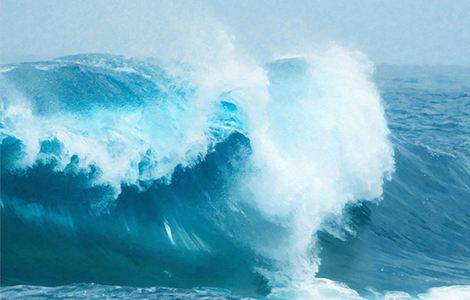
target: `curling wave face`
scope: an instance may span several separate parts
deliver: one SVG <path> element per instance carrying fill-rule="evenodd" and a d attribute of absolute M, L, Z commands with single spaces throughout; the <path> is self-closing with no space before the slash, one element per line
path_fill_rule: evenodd
<path fill-rule="evenodd" d="M 168 286 L 182 288 L 209 286 L 231 289 L 237 293 L 285 298 L 360 298 L 358 293 L 335 281 L 317 278 L 316 274 L 346 283 L 362 293 L 369 286 L 390 289 L 378 280 L 358 281 L 342 276 L 344 268 L 331 262 L 340 260 L 342 247 L 356 249 L 349 245 L 362 213 L 371 207 L 367 202 L 382 198 L 384 184 L 394 171 L 394 157 L 381 100 L 371 79 L 372 65 L 360 54 L 335 48 L 324 54 L 279 59 L 263 66 L 247 65 L 233 61 L 215 77 L 217 70 L 108 55 L 76 55 L 43 62 L 3 66 L 0 75 L 2 103 L 2 285 L 31 284 L 50 286 L 79 282 L 134 286 Z M 385 198 L 394 192 L 393 182 L 386 184 Z M 406 151 L 398 147 L 398 165 Z M 363 279 L 372 274 L 365 269 Z M 320 257 L 325 261 L 320 269 Z"/>

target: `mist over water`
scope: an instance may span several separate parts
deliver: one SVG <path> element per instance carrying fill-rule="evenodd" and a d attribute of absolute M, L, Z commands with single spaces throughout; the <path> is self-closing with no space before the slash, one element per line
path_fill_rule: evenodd
<path fill-rule="evenodd" d="M 338 43 L 363 50 L 376 63 L 450 65 L 470 65 L 468 56 L 470 40 L 469 2 L 464 0 L 457 0 L 450 3 L 420 0 L 411 2 L 404 0 L 382 3 L 371 0 L 359 1 L 303 1 L 232 1 L 155 1 L 141 0 L 132 2 L 120 0 L 111 2 L 86 0 L 81 2 L 52 0 L 44 1 L 22 0 L 18 1 L 4 0 L 0 12 L 1 27 L 0 32 L 3 42 L 0 46 L 0 62 L 5 63 L 56 58 L 60 56 L 81 53 L 108 53 L 135 56 L 173 57 L 182 61 L 184 54 L 191 59 L 198 55 L 216 53 L 220 48 L 215 41 L 217 32 L 224 31 L 231 34 L 236 40 L 237 48 L 241 46 L 257 59 L 266 62 L 289 52 L 302 52 L 327 48 L 331 44 Z"/>

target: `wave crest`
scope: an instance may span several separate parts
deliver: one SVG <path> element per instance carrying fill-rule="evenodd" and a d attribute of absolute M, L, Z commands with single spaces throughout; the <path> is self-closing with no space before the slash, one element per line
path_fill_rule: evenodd
<path fill-rule="evenodd" d="M 253 286 L 260 273 L 274 293 L 283 294 L 303 290 L 313 295 L 323 289 L 344 292 L 346 288 L 325 284 L 314 278 L 319 263 L 315 235 L 326 218 L 339 214 L 348 202 L 381 198 L 383 183 L 394 170 L 393 152 L 379 94 L 371 80 L 371 63 L 358 53 L 335 48 L 326 53 L 280 59 L 263 66 L 244 64 L 232 59 L 222 70 L 223 78 L 216 81 L 212 69 L 169 69 L 150 61 L 103 55 L 86 55 L 67 57 L 45 62 L 14 65 L 2 72 L 2 151 L 8 154 L 4 170 L 8 180 L 6 204 L 16 217 L 30 223 L 51 224 L 82 235 L 111 236 L 117 232 L 143 249 L 160 255 L 149 260 L 157 266 L 158 279 L 173 285 L 189 283 L 185 265 L 203 265 L 210 256 L 226 266 L 223 277 L 229 277 L 236 264 L 246 264 L 236 285 Z M 55 180 L 62 187 L 53 189 L 33 178 Z M 33 185 L 31 195 L 15 190 L 28 182 Z M 94 216 L 82 207 L 84 203 L 91 205 Z M 128 250 L 112 247 L 120 256 Z M 228 253 L 238 253 L 237 258 L 223 258 Z M 42 189 L 56 195 L 38 195 Z M 209 263 L 205 268 L 213 272 L 216 266 Z M 198 253 L 197 262 L 187 253 Z M 174 265 L 164 266 L 166 261 L 177 261 Z"/>

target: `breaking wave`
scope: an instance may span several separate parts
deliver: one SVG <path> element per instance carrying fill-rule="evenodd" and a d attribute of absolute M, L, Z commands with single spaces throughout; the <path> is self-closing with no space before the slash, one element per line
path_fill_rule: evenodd
<path fill-rule="evenodd" d="M 285 298 L 360 298 L 359 294 L 342 283 L 319 277 L 321 257 L 326 241 L 351 230 L 344 211 L 379 201 L 395 167 L 393 150 L 380 95 L 371 78 L 373 69 L 371 63 L 359 53 L 334 48 L 325 53 L 281 58 L 260 66 L 232 60 L 223 66 L 201 67 L 197 65 L 97 54 L 69 56 L 47 61 L 3 66 L 0 72 L 2 163 L 2 285 L 30 284 L 52 286 L 80 282 L 133 286 L 169 286 L 179 288 L 210 286 L 229 289 L 237 293 Z M 7 292 L 17 287 L 3 288 Z"/>

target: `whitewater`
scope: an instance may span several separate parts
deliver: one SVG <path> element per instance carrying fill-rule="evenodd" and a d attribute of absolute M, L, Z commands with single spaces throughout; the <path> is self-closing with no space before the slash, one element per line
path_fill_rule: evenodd
<path fill-rule="evenodd" d="M 235 55 L 229 36 L 221 55 L 210 61 L 179 61 L 150 57 L 134 57 L 106 54 L 79 54 L 42 61 L 4 65 L 0 68 L 1 130 L 2 297 L 13 299 L 62 297 L 96 299 L 106 295 L 117 298 L 208 299 L 464 299 L 470 297 L 469 221 L 470 177 L 469 143 L 470 125 L 470 73 L 468 69 L 395 66 L 374 66 L 363 53 L 335 45 L 323 51 L 283 55 L 261 63 Z"/>

